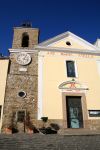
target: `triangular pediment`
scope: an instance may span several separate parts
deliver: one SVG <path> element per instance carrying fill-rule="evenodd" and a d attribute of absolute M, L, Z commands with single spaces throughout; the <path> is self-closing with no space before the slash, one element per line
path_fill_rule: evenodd
<path fill-rule="evenodd" d="M 70 49 L 74 49 L 89 50 L 98 50 L 98 48 L 92 44 L 83 39 L 68 31 L 69 32 L 66 32 L 57 36 L 46 41 L 39 44 L 39 46 L 41 46 L 49 48 L 61 48 Z"/>

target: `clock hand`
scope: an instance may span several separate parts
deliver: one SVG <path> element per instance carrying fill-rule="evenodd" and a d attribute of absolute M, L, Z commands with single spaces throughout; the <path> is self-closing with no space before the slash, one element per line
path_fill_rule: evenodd
<path fill-rule="evenodd" d="M 25 55 L 23 59 L 26 60 L 27 56 Z"/>

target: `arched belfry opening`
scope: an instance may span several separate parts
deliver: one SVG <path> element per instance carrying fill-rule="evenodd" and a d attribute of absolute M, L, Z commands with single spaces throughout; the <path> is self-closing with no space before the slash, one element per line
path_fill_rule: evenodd
<path fill-rule="evenodd" d="M 20 46 L 25 47 L 29 47 L 29 37 L 28 32 L 27 34 L 26 32 L 22 34 L 22 45 Z"/>
<path fill-rule="evenodd" d="M 12 48 L 15 49 L 23 49 L 21 48 L 31 49 L 35 46 L 33 45 L 37 45 L 38 44 L 39 30 L 38 28 L 32 28 L 32 24 L 29 22 L 25 22 L 19 27 L 15 27 L 14 30 L 14 34 L 13 38 L 14 36 L 13 41 Z"/>

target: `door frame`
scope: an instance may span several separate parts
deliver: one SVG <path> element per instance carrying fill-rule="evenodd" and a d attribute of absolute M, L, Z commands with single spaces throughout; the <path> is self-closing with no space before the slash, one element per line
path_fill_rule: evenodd
<path fill-rule="evenodd" d="M 68 128 L 67 115 L 66 111 L 67 113 L 67 109 L 66 105 L 67 107 L 66 100 L 66 96 L 75 96 L 73 97 L 77 96 L 75 97 L 80 96 L 81 97 L 81 101 L 83 116 L 83 128 L 86 128 L 87 127 L 86 122 L 88 119 L 88 113 L 87 108 L 86 97 L 85 93 L 72 93 L 68 92 L 70 93 L 64 92 L 62 94 L 62 103 L 63 117 L 63 127 L 66 128 L 71 129 L 73 128 Z M 80 129 L 79 127 L 78 129 Z"/>
<path fill-rule="evenodd" d="M 18 109 L 16 112 L 16 120 L 18 123 L 17 119 L 18 121 L 18 112 L 23 111 L 25 112 L 25 121 L 26 119 L 26 109 Z"/>
<path fill-rule="evenodd" d="M 68 117 L 67 117 L 67 126 L 68 126 L 68 128 L 71 128 L 72 129 L 75 128 L 76 130 L 77 128 L 83 128 L 83 110 L 82 110 L 82 101 L 81 101 L 81 96 L 66 96 L 66 110 L 68 111 L 66 112 Z M 78 107 L 78 105 L 77 106 L 78 109 L 80 107 L 80 110 L 77 111 L 81 111 L 81 114 L 82 116 L 81 116 L 81 119 L 82 119 L 82 127 L 80 127 L 80 120 L 78 118 L 70 118 L 71 116 L 70 116 L 71 114 L 70 114 L 70 108 L 69 107 L 70 100 L 71 102 L 77 101 L 77 98 L 78 98 L 78 103 L 77 104 L 80 104 L 80 106 Z M 71 119 L 73 120 L 73 119 L 76 119 L 79 122 L 79 126 L 76 127 L 71 127 Z M 72 100 L 72 98 L 76 98 L 75 100 L 74 99 Z M 71 105 L 74 105 L 71 103 Z M 72 100 L 72 101 L 71 100 Z"/>
<path fill-rule="evenodd" d="M 19 109 L 17 110 L 16 111 L 16 123 L 19 124 L 17 123 L 22 123 L 24 127 L 23 129 L 25 134 L 26 130 L 26 126 L 25 124 L 26 118 L 26 109 Z M 24 111 L 25 113 L 25 120 L 22 122 L 17 121 L 18 119 L 18 112 L 20 111 Z"/>

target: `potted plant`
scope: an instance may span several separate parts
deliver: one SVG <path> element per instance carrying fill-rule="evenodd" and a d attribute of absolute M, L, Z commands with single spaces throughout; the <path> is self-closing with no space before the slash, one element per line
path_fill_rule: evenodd
<path fill-rule="evenodd" d="M 48 120 L 48 117 L 41 117 L 41 119 L 43 123 L 43 124 L 42 128 L 38 128 L 40 129 L 38 130 L 44 134 L 46 134 L 46 129 L 45 125 Z"/>
<path fill-rule="evenodd" d="M 43 128 L 45 128 L 45 125 L 48 120 L 48 117 L 41 117 L 41 118 L 43 122 Z"/>
<path fill-rule="evenodd" d="M 33 128 L 29 127 L 27 127 L 27 133 L 28 133 L 32 134 L 33 132 Z"/>
<path fill-rule="evenodd" d="M 5 133 L 8 134 L 12 134 L 12 126 L 10 124 L 9 126 L 5 128 Z"/>

